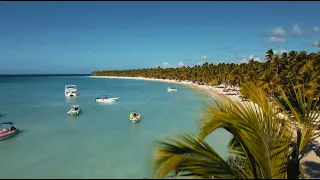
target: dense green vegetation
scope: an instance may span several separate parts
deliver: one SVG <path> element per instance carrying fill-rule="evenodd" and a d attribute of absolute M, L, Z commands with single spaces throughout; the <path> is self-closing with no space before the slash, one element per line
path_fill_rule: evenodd
<path fill-rule="evenodd" d="M 236 64 L 232 63 L 221 63 L 217 65 L 206 62 L 201 66 L 197 65 L 192 67 L 164 68 L 157 67 L 157 68 L 137 69 L 102 71 L 96 71 L 91 74 L 95 76 L 115 76 L 140 77 L 166 79 L 172 79 L 180 81 L 189 80 L 201 84 L 206 84 L 217 85 L 223 83 L 233 86 L 240 86 L 244 83 L 251 82 L 261 87 L 266 91 L 268 95 L 272 95 L 272 93 L 278 92 L 278 88 L 281 87 L 285 89 L 290 87 L 291 83 L 296 84 L 304 84 L 306 89 L 306 93 L 309 94 L 319 93 L 319 88 L 320 80 L 319 76 L 320 68 L 320 50 L 316 53 L 308 53 L 305 51 L 296 52 L 295 50 L 288 53 L 285 52 L 280 55 L 274 53 L 272 49 L 271 49 L 265 53 L 265 62 L 259 62 L 252 59 L 247 63 Z M 241 94 L 247 95 L 246 91 Z"/>

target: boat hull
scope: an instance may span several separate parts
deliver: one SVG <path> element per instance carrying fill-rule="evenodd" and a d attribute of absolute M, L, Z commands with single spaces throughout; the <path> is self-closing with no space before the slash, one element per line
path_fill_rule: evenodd
<path fill-rule="evenodd" d="M 65 93 L 65 96 L 68 97 L 75 97 L 79 95 L 78 93 Z"/>
<path fill-rule="evenodd" d="M 135 124 L 136 123 L 140 122 L 140 119 L 130 119 L 131 122 Z"/>
<path fill-rule="evenodd" d="M 119 98 L 108 98 L 106 99 L 98 98 L 97 97 L 96 102 L 103 103 L 108 103 L 117 101 Z"/>
<path fill-rule="evenodd" d="M 9 130 L 8 133 L 1 133 L 0 136 L 0 141 L 10 138 L 17 135 L 19 133 L 19 129 L 15 129 L 14 131 Z"/>
<path fill-rule="evenodd" d="M 141 116 L 139 113 L 135 118 L 132 113 L 131 115 L 130 113 L 130 118 L 128 119 L 134 123 L 138 123 L 140 121 L 141 117 Z"/>
<path fill-rule="evenodd" d="M 71 116 L 76 116 L 80 114 L 81 110 L 77 111 L 68 111 L 67 114 Z"/>

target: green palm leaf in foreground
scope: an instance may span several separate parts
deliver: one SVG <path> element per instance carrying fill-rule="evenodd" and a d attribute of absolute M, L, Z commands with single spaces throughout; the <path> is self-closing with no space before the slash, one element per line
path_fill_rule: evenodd
<path fill-rule="evenodd" d="M 255 103 L 242 103 L 225 98 L 221 98 L 214 101 L 207 107 L 205 115 L 201 121 L 200 130 L 198 136 L 193 136 L 185 134 L 180 135 L 178 139 L 171 138 L 166 141 L 161 141 L 157 143 L 157 148 L 154 160 L 154 176 L 160 178 L 164 178 L 170 175 L 176 175 L 203 178 L 248 178 L 252 179 L 277 178 L 299 178 L 301 173 L 300 161 L 302 149 L 311 141 L 315 134 L 314 124 L 314 111 L 312 111 L 311 104 L 306 106 L 305 114 L 301 116 L 296 112 L 284 94 L 282 94 L 283 98 L 292 111 L 290 118 L 288 116 L 279 116 L 275 111 L 276 105 L 283 109 L 282 104 L 271 103 L 263 91 L 259 88 L 253 85 L 244 86 L 250 93 L 250 99 Z M 214 131 L 222 127 L 234 136 L 229 143 L 229 153 L 230 157 L 226 160 L 219 156 L 205 141 L 205 137 Z M 291 145 L 294 141 L 297 145 L 293 149 Z M 293 134 L 298 128 L 298 136 Z M 299 121 L 294 126 L 292 121 Z M 299 100 L 299 95 L 295 97 Z M 304 128 L 300 128 L 302 124 Z"/>
<path fill-rule="evenodd" d="M 285 91 L 281 90 L 282 103 L 278 98 L 275 99 L 277 103 L 284 111 L 284 114 L 288 117 L 288 121 L 291 123 L 291 127 L 293 128 L 295 133 L 294 138 L 292 143 L 293 147 L 290 153 L 290 160 L 288 166 L 288 178 L 304 177 L 303 171 L 301 166 L 300 161 L 306 154 L 303 153 L 303 151 L 307 146 L 311 142 L 320 135 L 317 130 L 320 124 L 319 121 L 319 93 L 318 95 L 311 93 L 307 94 L 304 85 L 297 85 L 297 87 L 293 89 L 293 94 L 290 93 L 290 91 Z M 286 93 L 290 95 L 285 95 Z M 286 109 L 289 111 L 285 111 Z"/>
<path fill-rule="evenodd" d="M 226 161 L 222 158 L 204 141 L 198 139 L 194 136 L 184 134 L 180 135 L 178 140 L 174 139 L 169 139 L 170 142 L 158 142 L 159 147 L 156 152 L 155 162 L 154 166 L 155 172 L 156 177 L 161 178 L 167 177 L 171 173 L 179 173 L 180 176 L 193 176 L 199 178 L 212 178 L 213 175 L 220 178 L 231 178 L 235 177 L 238 173 L 229 166 Z"/>

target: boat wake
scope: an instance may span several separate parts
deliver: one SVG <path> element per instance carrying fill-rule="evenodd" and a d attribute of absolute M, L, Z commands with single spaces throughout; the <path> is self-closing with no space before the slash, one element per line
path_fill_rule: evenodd
<path fill-rule="evenodd" d="M 116 101 L 112 101 L 108 102 L 96 102 L 100 105 L 111 105 L 116 103 Z"/>

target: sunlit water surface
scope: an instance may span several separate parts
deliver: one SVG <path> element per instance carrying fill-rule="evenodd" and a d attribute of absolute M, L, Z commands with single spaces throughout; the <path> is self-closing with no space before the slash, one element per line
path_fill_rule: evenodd
<path fill-rule="evenodd" d="M 0 142 L 0 178 L 151 178 L 150 165 L 154 141 L 163 137 L 175 135 L 179 130 L 186 132 L 196 132 L 199 119 L 209 98 L 206 94 L 198 92 L 184 85 L 174 85 L 166 83 L 136 80 L 109 79 L 76 76 L 72 77 L 0 77 L 0 111 L 8 114 L 0 118 L 0 122 L 12 121 L 22 132 L 14 137 Z M 231 136 L 224 131 L 219 130 L 209 137 L 208 141 L 221 156 L 226 156 L 227 141 Z M 64 86 L 68 84 L 76 84 L 81 96 L 74 99 L 65 99 Z M 95 102 L 95 97 L 106 96 L 121 97 L 116 103 L 103 105 Z M 142 115 L 141 123 L 133 124 L 128 120 L 131 109 L 138 109 Z M 66 114 L 72 104 L 79 104 L 83 111 L 78 117 L 71 117 Z M 174 86 L 178 88 L 177 92 L 167 92 L 167 86 Z"/>

